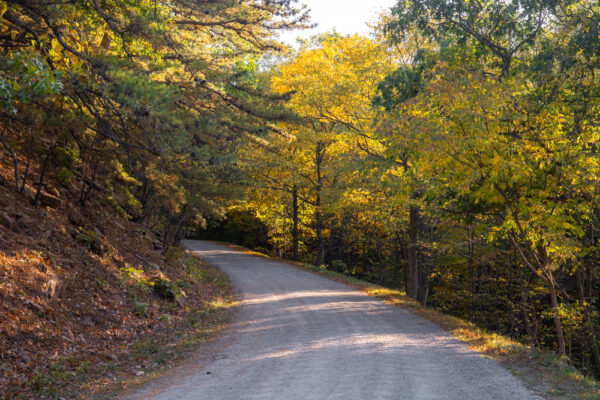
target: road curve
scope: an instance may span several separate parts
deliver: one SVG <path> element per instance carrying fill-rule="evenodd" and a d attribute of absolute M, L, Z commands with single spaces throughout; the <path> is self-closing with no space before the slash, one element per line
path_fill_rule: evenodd
<path fill-rule="evenodd" d="M 285 264 L 247 255 L 210 242 L 186 241 L 185 245 L 210 263 L 221 268 L 229 277 L 242 299 L 242 304 L 233 321 L 232 327 L 217 344 L 202 351 L 183 368 L 131 395 L 126 399 L 179 400 L 239 400 L 243 399 L 278 400 L 315 400 L 319 399 L 362 400 L 398 399 L 407 400 L 542 400 L 527 391 L 519 381 L 498 364 L 470 350 L 439 327 L 415 315 L 337 283 Z"/>

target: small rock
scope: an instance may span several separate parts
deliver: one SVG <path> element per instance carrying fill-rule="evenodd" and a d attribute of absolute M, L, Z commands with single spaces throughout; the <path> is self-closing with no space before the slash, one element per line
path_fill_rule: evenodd
<path fill-rule="evenodd" d="M 158 270 L 159 270 L 160 272 L 161 268 L 158 264 L 151 262 L 147 262 L 147 264 L 153 268 L 153 269 Z"/>
<path fill-rule="evenodd" d="M 15 221 L 5 213 L 0 213 L 0 225 L 1 225 L 9 229 L 11 229 L 14 225 L 14 223 Z"/>
<path fill-rule="evenodd" d="M 48 281 L 42 286 L 42 289 L 49 299 L 53 299 L 57 298 L 59 292 L 61 287 L 61 283 L 60 281 L 56 276 L 52 275 Z M 91 321 L 93 326 L 93 323 L 90 318 L 90 320 Z"/>
<path fill-rule="evenodd" d="M 182 296 L 175 296 L 175 300 L 178 305 L 182 307 L 186 306 L 185 305 L 185 298 Z"/>
<path fill-rule="evenodd" d="M 62 195 L 60 191 L 55 187 L 51 186 L 48 186 L 46 189 L 47 193 L 48 193 L 56 197 L 60 197 Z"/>
<path fill-rule="evenodd" d="M 125 230 L 125 228 L 119 223 L 115 221 L 113 221 L 112 224 L 114 227 L 119 229 L 120 230 Z"/>
<path fill-rule="evenodd" d="M 23 194 L 28 201 L 32 203 L 35 201 L 35 192 L 28 187 L 26 185 L 23 189 Z"/>
<path fill-rule="evenodd" d="M 16 214 L 16 224 L 15 226 L 18 231 L 26 229 L 34 225 L 32 218 L 26 215 Z"/>
<path fill-rule="evenodd" d="M 137 376 L 141 376 L 145 374 L 145 372 L 143 371 L 136 371 L 135 374 Z"/>
<path fill-rule="evenodd" d="M 83 216 L 83 215 L 77 212 L 73 212 L 69 214 L 68 218 L 71 223 L 76 226 L 80 226 L 82 227 L 86 224 L 86 220 Z"/>
<path fill-rule="evenodd" d="M 41 203 L 52 208 L 58 208 L 62 206 L 62 201 L 60 198 L 44 192 L 40 194 Z"/>
<path fill-rule="evenodd" d="M 81 320 L 81 324 L 86 326 L 90 327 L 94 326 L 94 323 L 91 317 L 90 316 L 86 316 Z"/>
<path fill-rule="evenodd" d="M 91 250 L 95 252 L 100 254 L 104 252 L 106 248 L 106 247 L 101 238 L 101 236 L 97 236 L 91 243 Z"/>

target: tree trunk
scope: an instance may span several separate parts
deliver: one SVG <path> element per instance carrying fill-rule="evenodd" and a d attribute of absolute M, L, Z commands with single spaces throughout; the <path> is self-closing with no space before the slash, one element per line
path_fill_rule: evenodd
<path fill-rule="evenodd" d="M 522 317 L 525 325 L 525 330 L 527 335 L 536 346 L 539 346 L 538 340 L 531 327 L 529 316 L 528 308 L 527 308 L 529 301 L 529 292 L 531 284 L 532 284 L 537 276 L 535 273 L 531 273 L 530 277 L 527 283 L 524 287 L 521 292 L 521 300 L 520 298 L 521 305 L 520 305 Z"/>
<path fill-rule="evenodd" d="M 383 283 L 383 260 L 382 253 L 381 244 L 379 240 L 376 240 L 376 245 L 378 256 L 378 283 L 381 284 Z"/>
<path fill-rule="evenodd" d="M 321 211 L 317 208 L 316 215 L 316 232 L 318 244 L 318 254 L 316 260 L 315 265 L 320 266 L 324 263 L 324 242 L 322 232 L 322 215 Z M 320 207 L 320 196 L 321 195 L 317 194 L 317 207 Z"/>
<path fill-rule="evenodd" d="M 394 243 L 394 284 L 398 286 L 398 278 L 400 267 L 400 250 L 399 245 L 398 232 L 395 232 L 395 235 L 393 243 Z"/>
<path fill-rule="evenodd" d="M 545 248 L 541 245 L 537 250 L 533 250 L 530 246 L 527 252 L 533 255 L 530 258 L 535 260 L 536 266 L 533 265 L 528 257 L 524 253 L 523 249 L 519 244 L 514 236 L 512 234 L 510 238 L 521 257 L 533 273 L 540 274 L 540 276 L 548 286 L 550 293 L 551 306 L 553 310 L 553 318 L 557 339 L 557 350 L 560 357 L 566 357 L 566 350 L 564 334 L 560 317 L 560 313 L 555 282 L 552 272 L 547 261 L 547 254 Z"/>
<path fill-rule="evenodd" d="M 553 311 L 553 320 L 555 327 L 557 338 L 557 349 L 560 357 L 566 357 L 566 350 L 564 334 L 561 319 L 560 321 L 559 307 L 556 288 L 552 278 L 548 281 L 550 290 L 551 304 Z"/>
<path fill-rule="evenodd" d="M 323 146 L 322 142 L 318 142 L 316 148 L 316 156 L 315 160 L 317 171 L 316 198 L 315 206 L 316 210 L 316 232 L 318 243 L 318 253 L 317 258 L 315 264 L 320 267 L 324 261 L 324 249 L 325 249 L 323 236 L 322 232 L 323 216 L 322 218 L 321 203 L 322 179 L 321 169 Z"/>
<path fill-rule="evenodd" d="M 161 252 L 164 255 L 166 255 L 169 249 L 178 242 L 180 238 L 179 235 L 181 229 L 184 223 L 187 218 L 186 212 L 187 207 L 185 205 L 178 217 L 178 219 L 174 226 L 170 230 L 167 223 L 165 229 L 165 233 L 163 237 L 163 248 Z"/>
<path fill-rule="evenodd" d="M 587 304 L 585 298 L 585 288 L 583 272 L 582 270 L 578 270 L 575 275 L 578 288 L 579 300 L 584 310 L 585 322 L 588 332 L 589 343 L 590 345 L 595 367 L 598 374 L 600 374 L 600 351 L 598 345 L 596 333 L 592 322 Z"/>
<path fill-rule="evenodd" d="M 473 320 L 472 315 L 473 311 L 474 293 L 474 274 L 473 251 L 472 228 L 473 227 L 469 226 L 467 227 L 468 239 L 468 261 L 469 283 L 469 297 L 468 318 L 469 322 Z"/>
<path fill-rule="evenodd" d="M 420 274 L 418 262 L 418 240 L 419 228 L 420 212 L 418 207 L 414 205 L 411 205 L 409 211 L 409 226 L 408 233 L 409 237 L 407 249 L 408 255 L 408 268 L 407 291 L 407 295 L 413 299 L 417 299 L 420 285 Z"/>
<path fill-rule="evenodd" d="M 46 173 L 49 165 L 50 157 L 55 147 L 55 143 L 53 143 L 47 153 L 43 163 L 42 167 L 35 197 L 34 202 L 34 206 L 37 208 L 40 202 L 41 194 Z"/>
<path fill-rule="evenodd" d="M 3 137 L 1 135 L 0 138 L 0 142 L 12 156 L 14 165 L 14 175 L 16 192 L 20 190 L 19 177 L 20 172 L 19 171 L 19 165 L 18 158 L 14 150 L 5 142 Z"/>
<path fill-rule="evenodd" d="M 298 262 L 299 258 L 299 252 L 298 254 L 299 246 L 299 241 L 298 218 L 298 196 L 297 189 L 294 185 L 293 193 L 292 191 L 293 199 L 292 205 L 293 211 L 293 260 Z"/>
<path fill-rule="evenodd" d="M 32 154 L 33 136 L 31 136 L 28 142 L 27 149 L 27 157 L 25 169 L 21 182 L 21 185 L 19 190 L 22 194 L 25 188 L 25 187 L 29 172 L 32 159 Z"/>

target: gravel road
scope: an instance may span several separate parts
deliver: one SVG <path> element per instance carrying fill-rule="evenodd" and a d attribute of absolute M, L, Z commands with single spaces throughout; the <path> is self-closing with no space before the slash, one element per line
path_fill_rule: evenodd
<path fill-rule="evenodd" d="M 213 243 L 187 240 L 186 245 L 207 261 L 221 268 L 230 278 L 242 299 L 241 305 L 228 332 L 217 343 L 200 350 L 195 358 L 168 376 L 131 395 L 127 399 L 177 400 L 248 399 L 315 400 L 319 399 L 362 400 L 397 399 L 406 400 L 525 400 L 542 399 L 529 393 L 517 379 L 496 363 L 475 353 L 437 326 L 419 317 L 342 285 L 288 265 L 247 255 Z"/>

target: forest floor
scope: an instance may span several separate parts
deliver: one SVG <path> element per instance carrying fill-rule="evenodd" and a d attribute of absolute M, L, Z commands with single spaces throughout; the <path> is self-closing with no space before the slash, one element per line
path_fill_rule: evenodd
<path fill-rule="evenodd" d="M 0 400 L 17 399 L 106 399 L 132 385 L 153 378 L 188 354 L 199 344 L 213 338 L 227 326 L 231 305 L 231 287 L 228 280 L 219 270 L 208 265 L 181 248 L 174 248 L 164 257 L 157 251 L 158 241 L 151 228 L 130 221 L 118 215 L 110 205 L 91 200 L 83 207 L 78 204 L 76 189 L 46 187 L 49 196 L 41 207 L 31 206 L 31 193 L 18 194 L 8 184 L 10 175 L 0 178 Z"/>
<path fill-rule="evenodd" d="M 427 319 L 453 334 L 458 339 L 466 343 L 469 348 L 500 363 L 525 383 L 529 390 L 549 400 L 600 400 L 600 382 L 592 378 L 583 375 L 567 362 L 558 358 L 554 352 L 525 345 L 510 338 L 481 328 L 474 324 L 459 318 L 442 313 L 430 307 L 424 307 L 401 291 L 358 279 L 351 276 L 302 263 L 286 260 L 274 259 L 305 270 L 361 291 Z M 267 255 L 237 245 L 225 244 L 230 247 L 250 255 L 272 259 Z"/>

